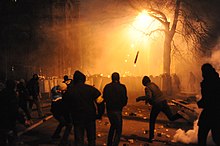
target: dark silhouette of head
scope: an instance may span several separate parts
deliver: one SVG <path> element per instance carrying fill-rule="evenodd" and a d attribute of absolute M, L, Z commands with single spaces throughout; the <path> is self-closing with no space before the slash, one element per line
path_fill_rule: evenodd
<path fill-rule="evenodd" d="M 77 70 L 77 71 L 74 72 L 73 78 L 73 82 L 76 83 L 85 83 L 86 79 L 86 76 L 81 72 Z"/>
<path fill-rule="evenodd" d="M 33 79 L 38 80 L 39 79 L 38 74 L 34 74 L 33 77 Z"/>
<path fill-rule="evenodd" d="M 144 76 L 142 80 L 142 84 L 145 86 L 152 81 L 150 79 L 148 76 Z"/>
<path fill-rule="evenodd" d="M 69 80 L 68 75 L 64 75 L 63 80 L 64 78 L 64 82 L 65 81 Z"/>
<path fill-rule="evenodd" d="M 115 72 L 113 73 L 112 74 L 111 79 L 112 77 L 112 82 L 119 82 L 120 81 L 120 77 L 119 73 Z"/>
<path fill-rule="evenodd" d="M 216 71 L 214 67 L 209 63 L 204 63 L 206 64 L 203 64 L 201 68 L 202 72 L 202 75 L 204 79 L 215 79 L 219 77 L 219 75 Z"/>

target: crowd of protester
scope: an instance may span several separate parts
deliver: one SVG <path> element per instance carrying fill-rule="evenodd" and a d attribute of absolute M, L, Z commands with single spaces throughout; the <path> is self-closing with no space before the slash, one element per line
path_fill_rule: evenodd
<path fill-rule="evenodd" d="M 37 74 L 34 74 L 32 79 L 26 82 L 23 78 L 18 81 L 13 80 L 9 79 L 4 82 L 1 82 L 0 97 L 1 102 L 0 103 L 0 114 L 1 118 L 0 123 L 0 145 L 2 146 L 9 145 L 14 146 L 16 141 L 17 134 L 16 123 L 18 122 L 24 125 L 25 126 L 29 126 L 33 123 L 32 120 L 32 116 L 33 104 L 36 104 L 36 106 L 38 113 L 39 118 L 43 118 L 45 117 L 42 111 L 42 109 L 40 99 L 40 92 L 38 79 L 39 79 Z"/>
<path fill-rule="evenodd" d="M 64 76 L 63 81 L 51 88 L 51 112 L 58 123 L 58 124 L 51 137 L 54 139 L 60 139 L 59 146 L 64 146 L 68 145 L 68 139 L 71 131 L 73 130 L 74 134 L 74 141 L 76 146 L 84 146 L 84 136 L 86 132 L 88 146 L 96 146 L 96 119 L 101 120 L 105 111 L 110 122 L 110 126 L 107 141 L 107 146 L 118 146 L 119 144 L 122 133 L 123 122 L 122 113 L 123 109 L 128 103 L 127 89 L 125 85 L 120 82 L 120 75 L 116 72 L 112 73 L 111 78 L 111 82 L 106 84 L 103 89 L 103 91 L 99 91 L 95 86 L 86 84 L 86 76 L 78 70 L 73 73 L 73 79 L 69 79 L 67 75 Z M 15 145 L 17 135 L 16 122 L 19 122 L 27 126 L 32 125 L 32 116 L 33 104 L 35 104 L 39 118 L 44 118 L 45 116 L 42 110 L 40 98 L 39 78 L 36 73 L 27 83 L 23 78 L 18 81 L 8 80 L 3 84 L 0 85 L 0 116 L 3 118 L 0 121 L 0 146 Z M 215 70 L 210 64 L 204 64 L 202 67 L 202 74 L 204 79 L 201 83 L 201 88 L 202 98 L 198 103 L 198 107 L 203 109 L 202 113 L 199 119 L 199 123 L 198 144 L 202 146 L 206 145 L 205 139 L 210 129 L 212 131 L 214 142 L 219 145 L 220 132 L 218 124 L 219 124 L 219 116 L 211 116 L 214 111 L 218 115 L 220 111 L 217 103 L 219 94 L 220 81 L 218 73 Z M 163 93 L 158 85 L 151 81 L 150 76 L 144 76 L 142 80 L 142 84 L 145 88 L 145 95 L 136 98 L 136 102 L 143 101 L 147 104 L 151 105 L 150 119 L 149 126 L 150 130 L 148 142 L 152 143 L 154 139 L 154 130 L 157 117 L 160 112 L 162 112 L 167 116 L 169 120 L 173 121 L 184 117 L 178 112 L 174 115 L 167 102 L 166 95 Z M 179 80 L 175 75 L 176 86 L 179 90 Z"/>

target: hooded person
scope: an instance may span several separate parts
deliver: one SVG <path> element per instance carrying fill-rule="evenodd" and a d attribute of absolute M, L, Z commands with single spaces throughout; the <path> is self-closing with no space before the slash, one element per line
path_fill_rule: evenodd
<path fill-rule="evenodd" d="M 149 141 L 151 144 L 154 139 L 154 132 L 156 120 L 160 112 L 162 112 L 167 116 L 170 121 L 174 121 L 178 119 L 183 118 L 179 113 L 173 114 L 169 106 L 166 98 L 160 89 L 155 83 L 151 82 L 150 78 L 148 76 L 144 76 L 142 80 L 142 83 L 145 87 L 145 96 L 141 96 L 137 98 L 136 97 L 136 102 L 143 101 L 141 100 L 145 101 L 146 105 L 148 103 L 152 106 L 151 108 L 150 117 L 150 121 L 149 123 L 150 131 L 148 143 Z"/>
<path fill-rule="evenodd" d="M 219 95 L 220 97 L 220 80 L 219 75 L 215 68 L 209 63 L 204 63 L 201 68 L 202 74 L 203 79 L 200 84 L 201 88 L 201 99 L 197 102 L 198 108 L 202 109 L 198 122 L 198 145 L 201 146 L 206 146 L 207 144 L 207 138 L 209 131 L 211 131 L 213 140 L 217 146 L 219 146 L 220 144 L 220 125 L 219 127 L 220 119 L 220 109 L 219 105 L 220 101 Z"/>
<path fill-rule="evenodd" d="M 101 94 L 99 90 L 92 86 L 87 84 L 85 84 L 86 78 L 86 76 L 81 72 L 77 70 L 77 71 L 74 72 L 73 79 L 73 85 L 69 87 L 63 98 L 64 106 L 66 107 L 66 111 L 70 113 L 74 127 L 75 144 L 78 146 L 84 145 L 84 134 L 86 130 L 87 135 L 88 145 L 93 146 L 97 145 L 96 144 L 96 118 L 100 119 L 102 116 L 104 112 L 104 104 L 103 102 L 98 104 L 96 100 Z"/>
<path fill-rule="evenodd" d="M 35 104 L 36 105 L 39 118 L 43 118 L 46 116 L 43 113 L 41 105 L 40 96 L 40 91 L 39 80 L 38 82 L 39 78 L 37 74 L 34 74 L 32 78 L 28 81 L 27 86 L 28 91 L 29 91 L 30 99 L 30 103 L 29 107 L 31 112 L 32 110 L 33 104 Z"/>

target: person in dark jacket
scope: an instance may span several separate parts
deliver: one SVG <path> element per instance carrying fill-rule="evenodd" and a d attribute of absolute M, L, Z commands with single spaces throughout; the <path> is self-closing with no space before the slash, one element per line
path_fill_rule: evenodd
<path fill-rule="evenodd" d="M 0 118 L 1 116 L 0 125 L 0 145 L 2 146 L 11 145 L 15 145 L 16 136 L 17 136 L 16 126 L 16 122 L 18 115 L 18 101 L 16 91 L 15 92 L 16 84 L 14 80 L 7 80 L 6 82 L 6 86 L 0 93 Z"/>
<path fill-rule="evenodd" d="M 65 115 L 64 107 L 62 97 L 63 99 L 63 94 L 65 93 L 67 89 L 67 85 L 65 83 L 61 83 L 55 86 L 51 89 L 51 97 L 52 101 L 51 106 L 51 110 L 50 110 L 53 115 L 53 116 L 59 123 L 56 128 L 52 136 L 53 139 L 57 139 L 61 138 L 60 143 L 59 145 L 63 146 L 68 143 L 69 134 L 70 134 L 72 128 L 72 124 L 71 122 L 67 122 Z M 63 134 L 62 139 L 60 135 L 60 134 L 62 130 L 65 126 L 65 130 Z"/>
<path fill-rule="evenodd" d="M 103 93 L 103 97 L 104 101 L 106 104 L 107 114 L 111 125 L 109 131 L 108 135 L 107 146 L 118 146 L 120 141 L 120 139 L 122 132 L 122 127 L 123 123 L 122 118 L 122 113 L 123 107 L 127 105 L 127 101 L 128 99 L 127 94 L 127 90 L 125 85 L 120 83 L 120 78 L 119 73 L 115 72 L 112 75 L 112 82 L 108 84 L 104 87 Z"/>
<path fill-rule="evenodd" d="M 26 89 L 26 84 L 24 79 L 20 79 L 19 83 L 17 85 L 18 98 L 19 102 L 19 107 L 24 111 L 25 115 L 27 118 L 25 122 L 25 124 L 30 125 L 32 123 L 31 118 L 30 110 L 29 109 L 29 93 L 27 87 Z"/>
<path fill-rule="evenodd" d="M 177 112 L 174 116 L 169 106 L 165 97 L 160 89 L 155 83 L 151 82 L 150 78 L 148 76 L 144 76 L 142 80 L 142 83 L 145 87 L 145 96 L 143 96 L 136 98 L 137 103 L 138 102 L 144 99 L 145 103 L 150 103 L 148 104 L 152 105 L 152 106 L 150 114 L 150 120 L 149 124 L 150 130 L 149 130 L 150 132 L 148 142 L 152 143 L 154 136 L 155 123 L 158 115 L 160 112 L 166 113 L 165 114 L 171 122 L 178 119 L 183 117 L 178 113 Z"/>
<path fill-rule="evenodd" d="M 38 83 L 39 78 L 37 74 L 35 74 L 34 73 L 33 78 L 30 79 L 27 85 L 28 91 L 29 91 L 29 95 L 30 95 L 32 99 L 30 101 L 30 110 L 32 110 L 33 103 L 34 104 L 35 104 L 37 108 L 39 118 L 40 118 L 44 117 L 43 112 L 41 107 L 40 98 L 39 96 L 40 92 L 39 81 Z"/>
<path fill-rule="evenodd" d="M 202 81 L 200 85 L 201 87 L 201 93 L 202 97 L 197 103 L 198 107 L 203 109 L 199 117 L 198 126 L 199 126 L 198 133 L 198 145 L 201 146 L 206 146 L 207 138 L 209 132 L 211 129 L 213 141 L 219 146 L 220 144 L 220 125 L 219 127 L 220 119 L 220 109 L 219 105 L 220 101 L 220 80 L 219 75 L 210 63 L 206 63 L 201 66 L 203 80 Z"/>
<path fill-rule="evenodd" d="M 63 128 L 66 124 L 64 117 L 64 112 L 63 108 L 62 97 L 64 93 L 67 89 L 67 85 L 65 83 L 61 83 L 55 86 L 51 89 L 51 98 L 52 102 L 51 103 L 51 110 L 50 110 L 53 115 L 53 116 L 59 123 L 55 131 L 52 136 L 52 138 L 57 139 L 55 138 L 60 138 L 60 134 Z"/>
<path fill-rule="evenodd" d="M 74 72 L 73 79 L 73 85 L 68 88 L 67 92 L 64 94 L 63 99 L 64 105 L 67 109 L 65 111 L 70 112 L 73 122 L 74 130 L 75 142 L 76 146 L 83 146 L 84 144 L 84 133 L 86 130 L 88 145 L 91 146 L 95 146 L 96 144 L 96 119 L 101 119 L 102 116 L 104 112 L 104 104 L 103 102 L 99 104 L 95 101 L 101 94 L 99 90 L 92 86 L 85 84 L 86 78 L 86 76 L 81 72 L 77 70 L 77 71 Z M 98 108 L 95 107 L 97 106 Z"/>

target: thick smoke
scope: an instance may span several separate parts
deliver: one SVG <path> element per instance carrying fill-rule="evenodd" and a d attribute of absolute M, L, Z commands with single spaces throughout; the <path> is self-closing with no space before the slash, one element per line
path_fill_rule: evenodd
<path fill-rule="evenodd" d="M 173 138 L 173 142 L 179 142 L 187 144 L 196 144 L 198 141 L 197 135 L 198 133 L 198 127 L 197 125 L 198 121 L 197 119 L 194 123 L 193 129 L 191 129 L 187 131 L 181 130 L 183 129 L 178 129 L 175 134 Z M 210 145 L 215 145 L 212 139 L 211 132 L 209 132 L 207 139 L 207 144 Z"/>
<path fill-rule="evenodd" d="M 210 61 L 218 72 L 219 74 L 220 72 L 220 62 L 219 57 L 220 59 L 220 37 L 218 40 L 218 43 L 213 49 Z"/>
<path fill-rule="evenodd" d="M 131 26 L 139 12 L 121 1 L 120 2 L 111 0 L 91 0 L 93 1 L 81 0 L 79 7 L 79 18 L 69 18 L 64 21 L 68 23 L 60 22 L 56 22 L 57 20 L 53 19 L 53 24 L 47 28 L 46 26 L 42 25 L 41 31 L 39 33 L 45 40 L 40 42 L 38 47 L 39 49 L 37 53 L 31 53 L 36 55 L 33 55 L 32 60 L 39 60 L 39 66 L 44 66 L 45 70 L 41 71 L 51 75 L 60 75 L 60 73 L 72 74 L 78 68 L 88 75 L 98 74 L 102 74 L 105 76 L 110 75 L 113 71 L 117 71 L 122 75 L 135 76 L 150 75 L 154 75 L 154 76 L 162 74 L 163 62 L 163 33 L 160 34 L 160 37 L 150 37 L 143 36 L 143 38 L 135 42 L 134 37 L 129 33 Z M 200 67 L 194 61 L 185 63 L 181 60 L 172 60 L 172 65 L 171 72 L 179 74 L 183 84 L 183 86 L 187 86 L 188 76 L 189 70 L 193 70 L 196 77 L 199 77 L 200 73 L 199 71 Z M 135 67 L 134 62 L 137 51 L 139 51 L 139 55 Z M 183 54 L 184 57 L 193 60 L 193 55 Z M 62 11 L 58 9 L 59 11 L 53 10 L 55 16 L 61 14 Z M 176 41 L 180 48 L 185 49 L 185 45 Z M 70 5 L 70 10 L 76 7 L 74 5 Z M 70 15 L 73 13 L 67 11 L 66 15 Z M 149 40 L 150 44 L 145 45 Z M 198 78 L 198 84 L 201 78 Z M 181 53 L 185 51 L 180 50 Z"/>
<path fill-rule="evenodd" d="M 174 134 L 173 141 L 175 142 L 179 142 L 187 144 L 193 143 L 197 143 L 198 141 L 197 135 L 198 133 L 198 127 L 197 125 L 198 121 L 197 119 L 194 123 L 193 129 L 187 130 L 189 131 L 184 131 L 183 129 L 179 129 L 177 130 L 175 136 Z M 219 43 L 214 47 L 210 58 L 205 58 L 203 59 L 203 63 L 206 62 L 210 62 L 216 69 L 219 73 L 220 67 L 220 60 L 219 62 L 220 54 L 220 40 Z M 211 145 L 215 145 L 212 139 L 212 136 L 210 131 L 209 134 L 207 138 L 207 144 Z"/>

